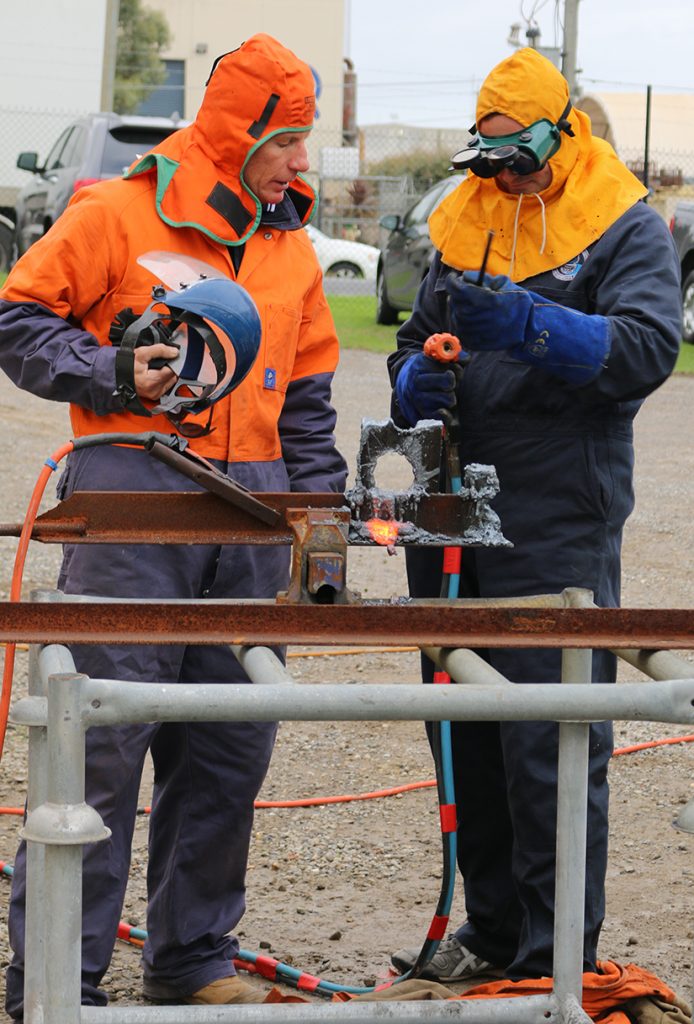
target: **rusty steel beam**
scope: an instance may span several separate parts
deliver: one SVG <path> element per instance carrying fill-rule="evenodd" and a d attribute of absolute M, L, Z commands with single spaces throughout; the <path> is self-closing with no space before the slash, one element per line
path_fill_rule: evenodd
<path fill-rule="evenodd" d="M 287 519 L 289 509 L 312 509 L 349 510 L 348 500 L 344 494 L 266 493 L 253 495 L 281 514 L 276 524 L 262 522 L 251 514 L 208 492 L 85 492 L 77 492 L 36 519 L 31 539 L 48 543 L 119 543 L 244 544 L 261 545 L 291 543 L 294 535 Z M 423 531 L 441 536 L 440 544 L 454 545 L 464 543 L 477 546 L 481 540 L 470 535 L 465 539 L 466 531 L 475 531 L 479 524 L 479 512 L 476 501 L 463 501 L 455 495 L 433 494 L 420 497 L 416 527 Z M 20 536 L 22 524 L 0 524 L 0 536 Z M 370 542 L 351 528 L 348 543 L 364 545 Z"/>
<path fill-rule="evenodd" d="M 318 644 L 323 645 L 366 644 L 379 646 L 405 643 L 426 646 L 484 648 L 551 647 L 587 648 L 694 649 L 694 615 L 687 609 L 599 609 L 506 607 L 489 608 L 467 607 L 444 600 L 420 601 L 373 601 L 342 605 L 281 605 L 272 601 L 130 602 L 71 602 L 67 600 L 57 603 L 28 602 L 0 604 L 0 641 L 36 643 L 149 643 Z"/>

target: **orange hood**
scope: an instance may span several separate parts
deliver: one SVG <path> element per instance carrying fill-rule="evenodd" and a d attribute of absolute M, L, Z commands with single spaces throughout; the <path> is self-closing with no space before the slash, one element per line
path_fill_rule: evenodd
<path fill-rule="evenodd" d="M 471 174 L 436 208 L 429 221 L 431 239 L 447 264 L 458 269 L 477 269 L 481 264 L 488 230 L 495 230 L 486 270 L 492 274 L 509 274 L 515 282 L 564 265 L 598 239 L 625 212 L 648 192 L 622 162 L 609 144 L 592 135 L 589 116 L 572 108 L 567 119 L 575 135 L 561 134 L 561 147 L 548 163 L 552 171 L 551 185 L 536 195 L 515 196 L 501 191 L 493 178 L 484 179 Z M 477 100 L 476 123 L 494 113 L 503 114 L 526 126 L 545 117 L 556 124 L 569 100 L 568 84 L 552 63 L 532 48 L 523 48 L 496 66 L 484 81 Z"/>
<path fill-rule="evenodd" d="M 282 132 L 309 132 L 313 126 L 315 110 L 315 85 L 310 67 L 269 35 L 257 34 L 215 62 L 200 109 L 193 124 L 171 135 L 129 168 L 126 178 L 142 174 L 157 175 L 156 204 L 158 215 L 172 227 L 194 227 L 226 246 L 243 244 L 259 226 L 262 204 L 244 182 L 243 170 L 253 152 L 270 138 Z M 312 188 L 300 175 L 287 191 L 303 224 L 310 219 L 316 199 Z"/>

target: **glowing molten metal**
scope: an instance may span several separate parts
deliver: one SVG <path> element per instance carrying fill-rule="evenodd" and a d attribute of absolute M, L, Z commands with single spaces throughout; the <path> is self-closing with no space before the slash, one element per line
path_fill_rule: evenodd
<path fill-rule="evenodd" d="M 392 546 L 396 542 L 398 535 L 398 523 L 392 520 L 383 520 L 375 518 L 366 522 L 365 525 L 373 540 L 377 543 L 386 546 Z"/>

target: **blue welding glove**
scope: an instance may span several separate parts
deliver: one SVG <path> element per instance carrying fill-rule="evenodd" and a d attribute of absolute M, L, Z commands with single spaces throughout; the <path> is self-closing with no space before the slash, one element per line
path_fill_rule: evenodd
<path fill-rule="evenodd" d="M 597 376 L 604 365 L 610 349 L 609 322 L 606 317 L 586 314 L 552 302 L 513 283 L 504 275 L 493 276 L 485 275 L 483 286 L 476 285 L 477 271 L 467 271 L 461 276 L 450 274 L 446 281 L 454 329 L 466 349 L 487 351 L 507 349 L 515 359 L 541 368 L 575 386 L 587 384 Z"/>
<path fill-rule="evenodd" d="M 456 389 L 459 371 L 453 370 L 451 362 L 442 362 L 419 353 L 410 357 L 403 365 L 397 377 L 394 388 L 399 408 L 408 424 L 413 426 L 421 419 L 441 419 L 440 410 L 452 409 L 456 403 Z"/>

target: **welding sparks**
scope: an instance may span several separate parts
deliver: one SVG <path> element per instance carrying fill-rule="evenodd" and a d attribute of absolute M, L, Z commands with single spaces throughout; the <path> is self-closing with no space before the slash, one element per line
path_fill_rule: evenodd
<path fill-rule="evenodd" d="M 364 524 L 373 540 L 378 544 L 390 547 L 395 544 L 398 537 L 398 523 L 393 520 L 383 520 L 375 518 L 368 521 Z"/>

